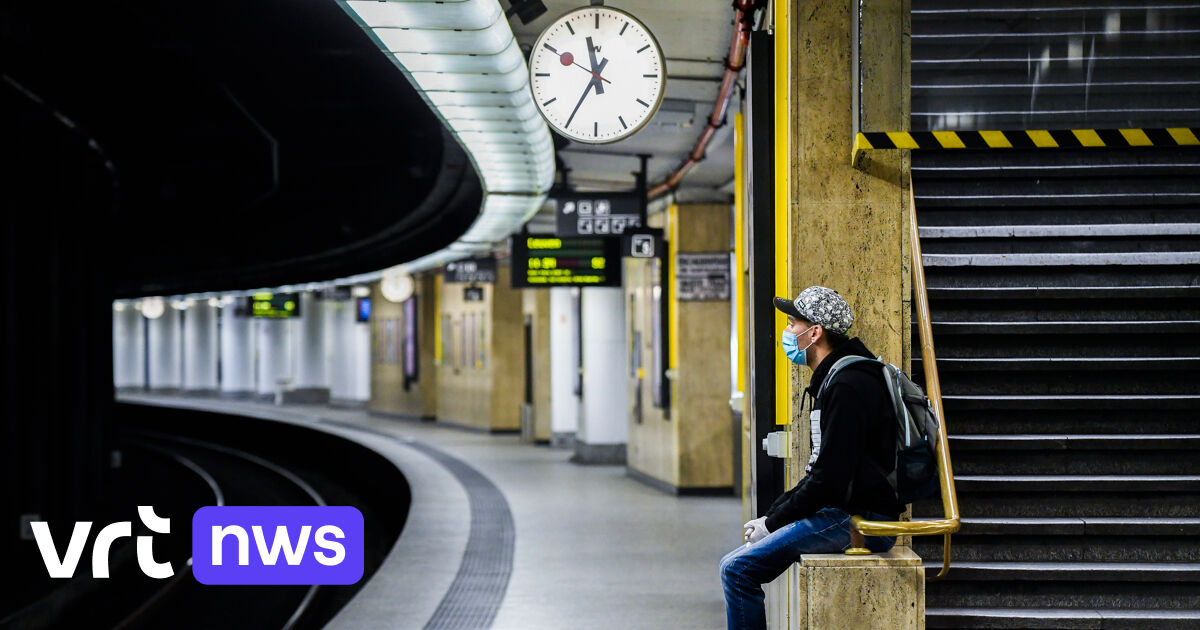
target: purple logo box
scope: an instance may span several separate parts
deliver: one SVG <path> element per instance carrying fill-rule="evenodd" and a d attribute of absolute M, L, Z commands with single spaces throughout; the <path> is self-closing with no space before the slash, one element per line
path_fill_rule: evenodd
<path fill-rule="evenodd" d="M 351 506 L 205 506 L 195 512 L 192 521 L 193 574 L 200 583 L 211 585 L 348 585 L 360 581 L 364 568 L 364 523 L 361 511 Z"/>

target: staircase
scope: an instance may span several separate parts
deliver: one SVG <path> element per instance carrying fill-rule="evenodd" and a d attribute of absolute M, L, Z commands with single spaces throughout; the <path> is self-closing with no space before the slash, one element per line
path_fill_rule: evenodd
<path fill-rule="evenodd" d="M 963 524 L 953 539 L 954 565 L 947 580 L 927 584 L 927 623 L 930 628 L 1200 628 L 1200 149 L 914 152 L 912 172 L 937 353 Z M 913 548 L 927 560 L 930 576 L 940 567 L 941 538 L 916 538 Z M 942 517 L 940 500 L 913 506 L 916 517 Z M 923 374 L 918 356 L 911 373 Z"/>

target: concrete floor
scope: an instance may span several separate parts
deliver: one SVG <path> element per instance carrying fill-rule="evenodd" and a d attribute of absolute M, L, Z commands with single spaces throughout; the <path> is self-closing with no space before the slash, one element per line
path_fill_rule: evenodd
<path fill-rule="evenodd" d="M 550 629 L 725 628 L 724 605 L 717 567 L 724 554 L 741 542 L 741 501 L 733 497 L 673 497 L 627 477 L 624 466 L 582 466 L 569 463 L 570 452 L 520 443 L 516 435 L 490 435 L 414 421 L 376 417 L 361 411 L 297 405 L 279 407 L 258 403 L 187 399 L 187 406 L 212 406 L 226 412 L 287 416 L 290 421 L 328 419 L 418 440 L 469 463 L 498 486 L 510 505 L 516 529 L 513 572 L 493 629 Z M 459 567 L 446 565 L 443 576 L 429 576 L 430 566 L 421 567 L 426 582 L 447 583 Z M 410 617 L 389 627 L 422 627 Z M 464 527 L 465 518 L 457 518 L 454 527 Z"/>

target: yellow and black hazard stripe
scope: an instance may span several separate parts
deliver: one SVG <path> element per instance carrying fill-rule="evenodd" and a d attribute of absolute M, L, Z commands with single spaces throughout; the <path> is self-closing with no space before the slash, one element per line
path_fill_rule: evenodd
<path fill-rule="evenodd" d="M 857 150 L 882 149 L 974 149 L 1035 148 L 1127 147 L 1162 146 L 1166 147 L 1200 145 L 1200 128 L 1176 127 L 1172 128 L 1081 129 L 1049 130 L 900 132 L 871 132 L 859 133 L 855 143 Z"/>

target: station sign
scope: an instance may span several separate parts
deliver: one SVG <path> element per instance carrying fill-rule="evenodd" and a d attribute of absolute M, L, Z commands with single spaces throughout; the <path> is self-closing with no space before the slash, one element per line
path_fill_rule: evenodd
<path fill-rule="evenodd" d="M 252 295 L 248 300 L 249 312 L 252 317 L 261 318 L 292 318 L 300 316 L 299 297 L 298 293 L 282 293 L 260 292 Z"/>
<path fill-rule="evenodd" d="M 563 238 L 527 235 L 518 235 L 513 237 L 512 250 L 512 287 L 517 288 L 545 288 L 557 286 L 589 286 L 620 287 L 622 279 L 621 239 L 590 237 Z"/>
<path fill-rule="evenodd" d="M 653 258 L 663 258 L 665 254 L 665 243 L 662 229 L 654 228 L 641 228 L 625 234 L 622 238 L 622 256 L 627 257 L 646 259 Z"/>
<path fill-rule="evenodd" d="M 731 275 L 730 256 L 728 252 L 715 252 L 711 253 L 679 253 L 676 257 L 676 293 L 678 301 L 728 301 L 730 297 Z"/>
<path fill-rule="evenodd" d="M 445 267 L 445 281 L 452 283 L 495 283 L 497 276 L 497 259 L 493 256 L 488 256 L 461 260 L 448 263 Z"/>
<path fill-rule="evenodd" d="M 318 293 L 319 299 L 329 301 L 349 301 L 352 297 L 350 286 L 336 286 L 322 289 Z"/>
<path fill-rule="evenodd" d="M 630 231 L 643 227 L 646 222 L 645 196 L 634 193 L 559 193 L 550 201 L 555 205 L 556 225 L 556 235 L 560 237 L 587 236 L 610 237 L 620 237 Z"/>

